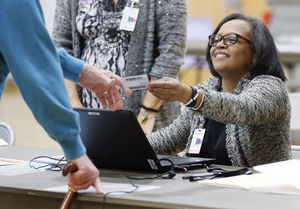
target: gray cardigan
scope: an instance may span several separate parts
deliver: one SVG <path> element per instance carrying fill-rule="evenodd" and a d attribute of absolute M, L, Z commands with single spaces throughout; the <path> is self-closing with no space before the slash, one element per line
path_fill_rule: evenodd
<path fill-rule="evenodd" d="M 126 76 L 143 74 L 147 74 L 154 78 L 169 77 L 176 77 L 184 57 L 186 45 L 186 4 L 184 0 L 164 0 L 160 1 L 154 0 L 140 0 L 140 9 L 138 18 L 135 29 L 131 36 L 130 44 L 126 66 Z M 54 28 L 53 31 L 53 36 L 56 46 L 65 48 L 69 53 L 79 58 L 84 46 L 84 41 L 76 29 L 76 23 L 75 19 L 77 15 L 79 0 L 57 0 Z M 165 102 L 156 116 L 156 120 L 155 127 L 162 127 L 171 123 L 177 117 L 180 112 L 179 103 L 171 103 Z M 139 91 L 135 91 L 131 96 L 127 96 L 124 100 L 124 108 L 133 110 L 137 115 L 145 92 Z"/>
<path fill-rule="evenodd" d="M 288 95 L 284 84 L 280 79 L 268 75 L 256 76 L 253 80 L 245 78 L 238 85 L 233 93 L 216 92 L 220 85 L 220 80 L 215 77 L 210 77 L 203 83 L 198 85 L 204 92 L 203 107 L 198 111 L 194 111 L 189 108 L 185 108 L 180 115 L 170 126 L 148 135 L 149 141 L 157 153 L 164 154 L 172 154 L 184 149 L 184 153 L 188 153 L 193 134 L 196 128 L 202 128 L 207 117 L 222 122 L 226 124 L 226 147 L 229 158 L 234 166 L 252 166 L 284 160 L 291 159 L 290 130 L 290 112 L 291 110 Z"/>

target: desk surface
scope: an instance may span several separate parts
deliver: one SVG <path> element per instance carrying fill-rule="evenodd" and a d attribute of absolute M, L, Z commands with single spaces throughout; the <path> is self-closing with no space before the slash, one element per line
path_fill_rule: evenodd
<path fill-rule="evenodd" d="M 298 209 L 300 204 L 300 200 L 299 196 L 293 195 L 284 195 L 263 193 L 251 192 L 243 190 L 225 188 L 208 186 L 204 186 L 197 183 L 191 183 L 181 179 L 182 174 L 178 174 L 175 179 L 167 180 L 160 179 L 152 180 L 135 181 L 133 183 L 149 185 L 158 185 L 163 187 L 158 189 L 115 196 L 107 196 L 105 203 L 105 208 L 120 208 L 124 209 L 129 208 L 197 208 L 206 209 L 210 208 L 235 209 L 259 209 L 263 208 L 282 209 Z M 0 176 L 0 198 L 1 208 L 9 209 L 11 208 L 18 209 L 41 208 L 46 209 L 55 208 L 59 208 L 64 195 L 63 193 L 48 192 L 43 190 L 49 187 L 65 185 L 67 181 L 67 178 L 62 177 L 60 172 L 46 171 L 48 172 L 41 172 L 15 176 Z M 28 160 L 39 155 L 45 155 L 52 156 L 61 154 L 61 151 L 15 146 L 9 146 L 5 147 L 0 147 L 0 157 Z M 70 209 L 101 208 L 102 196 L 93 194 L 79 194 L 72 203 Z M 127 180 L 120 177 L 121 171 L 101 170 L 100 173 L 102 182 L 110 182 L 127 183 Z"/>

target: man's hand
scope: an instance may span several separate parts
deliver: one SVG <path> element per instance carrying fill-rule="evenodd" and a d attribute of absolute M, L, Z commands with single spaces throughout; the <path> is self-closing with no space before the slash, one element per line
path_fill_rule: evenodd
<path fill-rule="evenodd" d="M 85 154 L 71 161 L 74 162 L 77 166 L 78 170 L 76 172 L 72 173 L 71 172 L 68 174 L 69 182 L 68 186 L 75 190 L 81 190 L 86 189 L 90 186 L 96 187 L 95 188 L 97 193 L 99 194 L 103 194 L 100 183 L 99 176 L 99 172 L 98 170 L 90 160 L 86 154 Z"/>
<path fill-rule="evenodd" d="M 122 109 L 122 100 L 118 89 L 117 86 L 121 87 L 124 92 L 128 95 L 132 93 L 130 91 L 126 91 L 121 82 L 120 77 L 107 70 L 100 70 L 95 67 L 91 65 L 86 64 L 83 68 L 78 83 L 84 87 L 89 89 L 93 91 L 96 95 L 104 108 L 109 108 L 113 110 L 113 111 L 117 110 Z"/>

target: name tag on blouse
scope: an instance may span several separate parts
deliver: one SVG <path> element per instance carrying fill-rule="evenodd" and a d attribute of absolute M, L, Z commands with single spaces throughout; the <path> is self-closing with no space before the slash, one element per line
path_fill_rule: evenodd
<path fill-rule="evenodd" d="M 84 3 L 85 1 L 85 3 L 90 5 L 94 3 L 96 1 L 94 0 L 83 0 Z"/>
<path fill-rule="evenodd" d="M 138 15 L 139 11 L 139 9 L 137 8 L 129 7 L 125 7 L 123 11 L 123 14 L 120 25 L 120 30 L 131 31 L 131 32 L 134 31 Z"/>
<path fill-rule="evenodd" d="M 205 133 L 205 129 L 195 129 L 192 140 L 190 146 L 188 153 L 191 154 L 199 154 L 200 152 L 200 151 L 203 141 Z"/>

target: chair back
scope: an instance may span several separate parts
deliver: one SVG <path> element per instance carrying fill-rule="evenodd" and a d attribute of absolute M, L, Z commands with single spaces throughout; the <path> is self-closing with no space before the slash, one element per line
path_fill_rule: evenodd
<path fill-rule="evenodd" d="M 11 127 L 7 124 L 3 122 L 0 122 L 0 138 L 7 142 L 9 146 L 10 145 L 14 145 L 15 144 L 15 140 L 14 133 Z"/>

